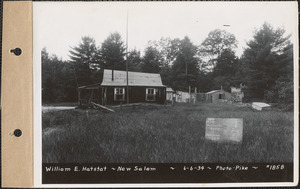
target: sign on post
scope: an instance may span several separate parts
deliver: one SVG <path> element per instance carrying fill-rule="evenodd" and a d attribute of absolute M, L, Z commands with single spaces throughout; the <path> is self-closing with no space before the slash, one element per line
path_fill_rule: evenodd
<path fill-rule="evenodd" d="M 206 120 L 206 124 L 205 139 L 216 141 L 229 141 L 240 142 L 242 141 L 243 131 L 243 119 L 241 118 L 207 118 Z"/>

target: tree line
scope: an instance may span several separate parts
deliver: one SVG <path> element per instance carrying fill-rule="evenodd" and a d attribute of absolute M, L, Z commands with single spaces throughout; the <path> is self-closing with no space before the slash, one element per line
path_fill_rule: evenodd
<path fill-rule="evenodd" d="M 77 87 L 90 84 L 101 83 L 104 69 L 126 70 L 126 57 L 128 64 L 128 70 L 132 71 L 152 73 L 160 73 L 163 84 L 176 90 L 180 90 L 187 91 L 190 85 L 193 88 L 197 87 L 199 92 L 206 92 L 211 90 L 223 88 L 225 90 L 230 91 L 230 87 L 238 87 L 242 86 L 245 94 L 245 101 L 252 101 L 256 100 L 279 104 L 290 109 L 293 105 L 293 46 L 283 28 L 273 28 L 269 23 L 264 23 L 258 30 L 253 31 L 253 38 L 247 42 L 247 46 L 240 57 L 236 56 L 235 52 L 238 43 L 234 35 L 224 30 L 217 29 L 210 32 L 203 42 L 199 45 L 193 44 L 187 35 L 183 39 L 175 38 L 162 38 L 157 41 L 149 41 L 143 53 L 135 49 L 130 51 L 126 55 L 126 45 L 118 32 L 111 33 L 100 45 L 97 45 L 94 39 L 88 36 L 83 37 L 78 45 L 70 48 L 69 53 L 70 61 L 64 61 L 55 55 L 49 55 L 45 47 L 42 51 L 42 94 L 43 102 L 50 102 L 73 101 L 77 101 Z"/>

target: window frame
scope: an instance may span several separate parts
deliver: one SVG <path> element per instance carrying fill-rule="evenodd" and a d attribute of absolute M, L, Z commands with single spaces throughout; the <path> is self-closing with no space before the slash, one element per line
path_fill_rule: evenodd
<path fill-rule="evenodd" d="M 154 88 L 146 88 L 146 101 L 156 101 L 156 90 L 158 89 Z M 149 93 L 149 90 L 153 90 L 153 94 Z M 152 96 L 153 98 L 154 99 L 149 99 L 149 96 Z"/>
<path fill-rule="evenodd" d="M 124 101 L 125 99 L 125 87 L 115 87 L 114 90 L 114 101 Z M 117 95 L 121 95 L 120 96 L 122 95 L 122 97 L 121 99 L 117 98 Z M 117 91 L 119 91 L 122 90 L 122 94 L 120 93 L 117 93 Z"/>
<path fill-rule="evenodd" d="M 219 93 L 219 98 L 218 99 L 220 100 L 225 99 L 225 94 L 223 93 Z M 220 99 L 220 97 L 221 97 L 221 98 Z"/>

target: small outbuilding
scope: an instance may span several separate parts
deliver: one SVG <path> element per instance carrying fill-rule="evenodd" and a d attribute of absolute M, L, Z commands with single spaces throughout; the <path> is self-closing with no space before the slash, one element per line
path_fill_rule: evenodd
<path fill-rule="evenodd" d="M 175 92 L 172 88 L 168 87 L 166 89 L 166 100 L 168 101 L 172 101 L 173 99 L 173 95 L 174 97 Z"/>
<path fill-rule="evenodd" d="M 133 72 L 129 71 L 128 74 L 128 92 L 127 89 L 127 71 L 111 70 L 105 69 L 103 74 L 103 78 L 102 83 L 93 84 L 93 85 L 82 86 L 78 88 L 78 94 L 79 104 L 89 103 L 92 101 L 104 105 L 110 104 L 133 103 L 143 102 L 164 104 L 166 100 L 166 86 L 163 85 L 160 74 L 152 73 Z M 129 102 L 127 102 L 127 95 L 129 95 Z"/>
<path fill-rule="evenodd" d="M 205 100 L 208 102 L 216 103 L 220 102 L 224 102 L 225 100 L 229 100 L 231 99 L 231 95 L 230 93 L 225 91 L 221 89 L 219 90 L 215 90 L 205 93 Z"/>
<path fill-rule="evenodd" d="M 196 94 L 187 92 L 181 91 L 176 91 L 176 97 L 175 101 L 181 103 L 185 103 L 194 102 L 195 100 L 195 95 Z"/>

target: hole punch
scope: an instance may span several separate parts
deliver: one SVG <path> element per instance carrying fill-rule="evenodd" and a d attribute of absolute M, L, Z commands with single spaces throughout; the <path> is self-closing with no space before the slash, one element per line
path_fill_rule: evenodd
<path fill-rule="evenodd" d="M 14 48 L 16 49 L 11 49 L 10 52 L 16 54 L 14 55 L 18 56 L 22 54 L 22 50 L 19 48 Z"/>
<path fill-rule="evenodd" d="M 22 131 L 20 129 L 16 129 L 14 132 L 14 136 L 19 137 L 22 135 Z"/>

